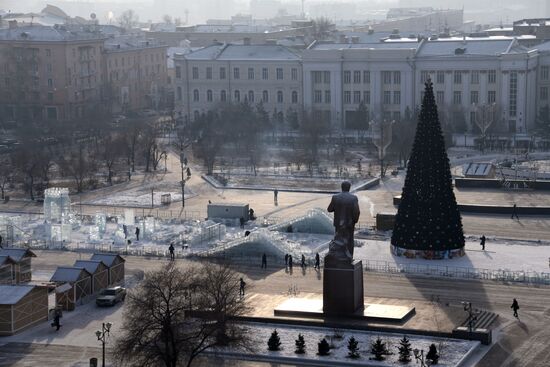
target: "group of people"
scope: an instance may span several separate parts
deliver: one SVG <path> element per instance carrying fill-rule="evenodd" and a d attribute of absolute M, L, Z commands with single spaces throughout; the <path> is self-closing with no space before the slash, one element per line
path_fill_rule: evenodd
<path fill-rule="evenodd" d="M 292 255 L 289 254 L 285 254 L 285 267 L 292 269 L 293 267 L 293 260 Z M 320 269 L 320 257 L 318 253 L 317 252 L 315 256 L 314 269 Z M 304 270 L 307 266 L 306 259 L 304 254 L 302 254 L 301 257 L 301 266 Z M 263 254 L 262 259 L 262 269 L 264 266 L 264 260 L 266 260 L 266 256 L 267 255 Z M 267 267 L 267 264 L 265 264 L 265 267 Z"/>
<path fill-rule="evenodd" d="M 123 224 L 122 228 L 123 230 L 125 240 L 126 239 L 128 239 L 128 228 L 126 224 Z M 140 229 L 140 228 L 136 226 L 135 231 L 136 241 L 139 241 Z M 129 244 L 131 243 L 129 240 Z"/>

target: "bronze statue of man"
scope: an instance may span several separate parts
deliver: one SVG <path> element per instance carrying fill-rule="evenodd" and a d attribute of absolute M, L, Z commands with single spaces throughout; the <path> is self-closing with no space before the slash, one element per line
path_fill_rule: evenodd
<path fill-rule="evenodd" d="M 328 208 L 328 212 L 334 212 L 334 219 L 333 223 L 335 228 L 335 236 L 329 247 L 329 252 L 327 256 L 335 261 L 349 263 L 353 260 L 354 244 L 354 235 L 355 225 L 358 221 L 360 214 L 359 206 L 357 197 L 349 192 L 351 185 L 349 181 L 345 181 L 341 184 L 342 192 L 333 196 Z"/>

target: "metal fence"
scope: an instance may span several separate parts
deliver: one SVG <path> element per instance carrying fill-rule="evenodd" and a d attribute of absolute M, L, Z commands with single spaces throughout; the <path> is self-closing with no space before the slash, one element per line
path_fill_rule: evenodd
<path fill-rule="evenodd" d="M 529 271 L 517 271 L 473 268 L 465 267 L 446 266 L 427 264 L 397 264 L 386 261 L 370 260 L 363 260 L 365 271 L 395 274 L 410 274 L 424 276 L 447 278 L 470 279 L 487 280 L 507 282 L 530 283 L 528 284 L 550 285 L 550 273 Z"/>

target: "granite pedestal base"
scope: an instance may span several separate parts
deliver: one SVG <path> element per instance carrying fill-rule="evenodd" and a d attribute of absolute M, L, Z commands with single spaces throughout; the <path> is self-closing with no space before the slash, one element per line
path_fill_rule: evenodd
<path fill-rule="evenodd" d="M 325 266 L 323 274 L 323 313 L 328 316 L 349 315 L 359 313 L 363 314 L 364 306 L 363 276 L 362 261 L 354 261 L 346 266 L 331 266 L 330 262 L 325 262 Z"/>

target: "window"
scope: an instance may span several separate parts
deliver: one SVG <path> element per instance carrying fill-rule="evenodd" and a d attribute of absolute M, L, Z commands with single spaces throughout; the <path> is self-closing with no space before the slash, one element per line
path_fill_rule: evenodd
<path fill-rule="evenodd" d="M 388 105 L 391 104 L 391 91 L 384 91 L 383 96 L 383 103 L 384 105 Z"/>
<path fill-rule="evenodd" d="M 292 94 L 292 104 L 297 104 L 298 102 L 298 93 L 297 91 L 293 91 Z"/>
<path fill-rule="evenodd" d="M 444 84 L 445 82 L 445 72 L 443 71 L 437 71 L 436 78 L 436 79 L 437 84 Z"/>
<path fill-rule="evenodd" d="M 476 124 L 476 113 L 475 111 L 471 111 L 470 114 L 470 122 L 472 126 Z"/>
<path fill-rule="evenodd" d="M 198 79 L 199 77 L 199 72 L 198 67 L 193 67 L 192 70 L 192 78 L 194 79 Z"/>
<path fill-rule="evenodd" d="M 462 102 L 462 95 L 461 91 L 455 91 L 453 94 L 453 104 L 458 105 L 460 105 Z"/>
<path fill-rule="evenodd" d="M 283 80 L 283 69 L 281 68 L 277 68 L 276 71 L 276 79 L 279 80 Z"/>
<path fill-rule="evenodd" d="M 370 71 L 363 71 L 363 83 L 366 84 L 370 84 Z"/>
<path fill-rule="evenodd" d="M 400 121 L 401 119 L 401 115 L 400 111 L 394 111 L 393 114 L 393 120 L 396 121 Z"/>
<path fill-rule="evenodd" d="M 181 78 L 181 68 L 180 66 L 176 66 L 175 70 L 175 74 L 176 78 L 179 78 L 177 79 Z"/>
<path fill-rule="evenodd" d="M 324 101 L 325 104 L 330 104 L 331 102 L 331 91 L 329 90 L 325 90 Z"/>
<path fill-rule="evenodd" d="M 268 80 L 269 77 L 268 68 L 262 68 L 262 79 L 264 80 Z"/>
<path fill-rule="evenodd" d="M 252 68 L 248 68 L 248 79 L 250 80 L 254 80 L 254 69 Z"/>
<path fill-rule="evenodd" d="M 548 87 L 541 87 L 540 90 L 540 99 L 543 100 L 547 100 L 548 98 Z"/>
<path fill-rule="evenodd" d="M 57 107 L 47 107 L 46 110 L 47 114 L 47 118 L 50 119 L 57 120 Z"/>
<path fill-rule="evenodd" d="M 237 67 L 235 67 L 233 73 L 234 71 L 234 79 L 240 79 L 240 69 Z"/>
<path fill-rule="evenodd" d="M 49 78 L 47 81 L 47 84 L 49 88 L 52 88 L 53 86 L 53 79 Z"/>
<path fill-rule="evenodd" d="M 281 91 L 277 91 L 277 103 L 283 103 L 283 92 Z"/>
<path fill-rule="evenodd" d="M 462 84 L 462 72 L 460 71 L 455 71 L 454 74 L 454 84 Z"/>
<path fill-rule="evenodd" d="M 511 71 L 510 73 L 509 90 L 509 116 L 512 117 L 516 117 L 517 113 L 517 71 Z"/>
<path fill-rule="evenodd" d="M 344 85 L 345 84 L 350 84 L 351 82 L 351 71 L 344 71 L 343 76 Z"/>
<path fill-rule="evenodd" d="M 361 82 L 361 71 L 354 71 L 353 82 L 355 84 L 360 84 Z"/>
<path fill-rule="evenodd" d="M 496 91 L 488 91 L 487 100 L 488 103 L 495 103 L 496 101 Z"/>
<path fill-rule="evenodd" d="M 549 66 L 541 66 L 541 80 L 543 80 L 547 81 L 549 78 Z"/>
<path fill-rule="evenodd" d="M 354 91 L 353 94 L 353 103 L 355 104 L 359 104 L 361 101 L 361 92 L 359 91 Z"/>
<path fill-rule="evenodd" d="M 322 72 L 320 71 L 314 71 L 312 72 L 313 82 L 316 84 L 320 84 L 322 81 Z"/>
<path fill-rule="evenodd" d="M 400 85 L 401 83 L 401 75 L 400 71 L 395 71 L 393 74 L 393 83 L 397 85 Z"/>
<path fill-rule="evenodd" d="M 322 91 L 320 90 L 315 90 L 314 93 L 314 103 L 322 103 Z"/>
<path fill-rule="evenodd" d="M 324 83 L 326 84 L 330 84 L 330 72 L 328 71 L 324 71 L 323 73 Z"/>
<path fill-rule="evenodd" d="M 51 49 L 47 49 L 45 50 L 46 54 L 47 57 L 51 57 Z"/>
<path fill-rule="evenodd" d="M 48 102 L 49 101 L 53 101 L 53 94 L 52 92 L 48 92 L 47 95 Z"/>
<path fill-rule="evenodd" d="M 211 80 L 212 78 L 212 67 L 207 67 L 206 70 L 206 79 Z"/>
<path fill-rule="evenodd" d="M 382 80 L 383 84 L 391 84 L 392 80 L 392 72 L 390 71 L 382 71 Z"/>
<path fill-rule="evenodd" d="M 194 102 L 198 102 L 199 100 L 199 92 L 196 88 L 193 92 L 193 100 Z"/>
<path fill-rule="evenodd" d="M 251 89 L 249 92 L 248 90 L 248 102 L 250 103 L 254 103 L 254 93 Z"/>
<path fill-rule="evenodd" d="M 219 70 L 219 78 L 223 80 L 226 79 L 226 71 L 225 67 L 221 67 Z"/>
<path fill-rule="evenodd" d="M 478 104 L 479 102 L 479 92 L 477 91 L 471 91 L 470 94 L 470 104 Z"/>
<path fill-rule="evenodd" d="M 194 113 L 194 120 L 198 120 L 200 116 L 200 115 L 199 111 L 195 110 Z"/>
<path fill-rule="evenodd" d="M 236 102 L 240 102 L 240 91 L 236 90 L 235 92 L 234 90 L 234 99 Z"/>
<path fill-rule="evenodd" d="M 346 104 L 350 104 L 351 102 L 351 92 L 349 91 L 344 91 L 344 103 Z"/>
<path fill-rule="evenodd" d="M 213 100 L 213 95 L 212 90 L 207 90 L 207 102 L 212 102 Z"/>
<path fill-rule="evenodd" d="M 221 102 L 226 102 L 227 100 L 227 95 L 225 90 L 221 90 L 220 94 L 220 98 Z"/>
<path fill-rule="evenodd" d="M 496 71 L 494 70 L 489 70 L 488 73 L 488 83 L 491 84 L 495 84 L 496 82 Z"/>
<path fill-rule="evenodd" d="M 471 81 L 470 79 L 471 84 L 479 84 L 479 71 L 471 71 L 470 77 Z"/>
<path fill-rule="evenodd" d="M 370 95 L 370 91 L 364 91 L 363 94 L 363 100 L 365 104 L 369 104 L 371 103 L 370 99 L 371 101 Z"/>
<path fill-rule="evenodd" d="M 402 104 L 401 103 L 401 96 L 400 91 L 394 91 L 393 94 L 393 104 L 398 105 Z"/>
<path fill-rule="evenodd" d="M 421 83 L 426 83 L 430 77 L 428 71 L 421 71 Z"/>
<path fill-rule="evenodd" d="M 264 90 L 262 93 L 262 101 L 263 103 L 267 103 L 269 100 L 269 95 L 267 90 Z"/>
<path fill-rule="evenodd" d="M 177 100 L 180 101 L 182 100 L 182 88 L 178 86 L 177 89 Z"/>
<path fill-rule="evenodd" d="M 52 64 L 47 64 L 47 68 L 46 69 L 47 73 L 51 73 L 52 71 Z"/>
<path fill-rule="evenodd" d="M 436 94 L 436 103 L 440 105 L 444 104 L 444 92 L 442 91 L 437 91 Z"/>
<path fill-rule="evenodd" d="M 291 79 L 294 81 L 298 80 L 298 69 L 296 68 L 292 68 L 291 71 Z"/>

